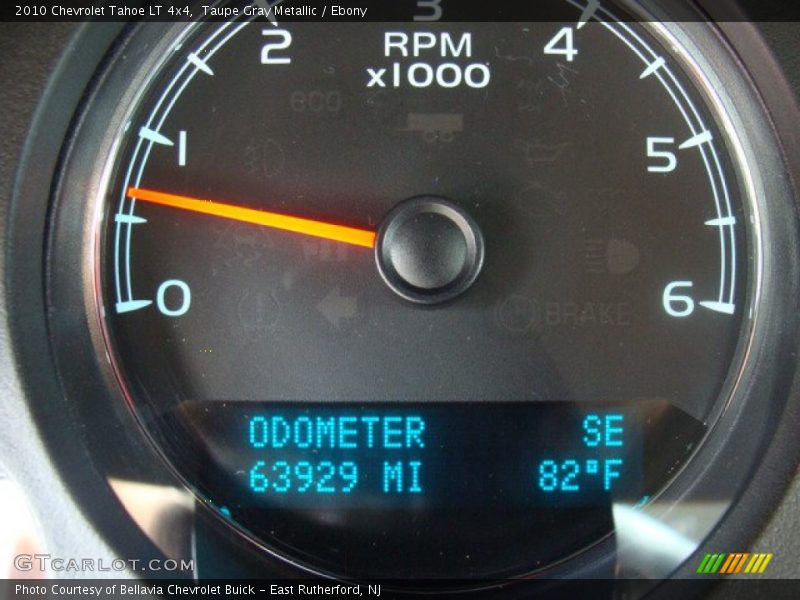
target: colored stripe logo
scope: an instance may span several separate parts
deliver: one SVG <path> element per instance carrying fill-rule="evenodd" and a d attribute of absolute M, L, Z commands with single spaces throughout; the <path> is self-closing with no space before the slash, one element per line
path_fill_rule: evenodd
<path fill-rule="evenodd" d="M 773 557 L 773 553 L 707 553 L 704 557 L 697 569 L 697 574 L 735 574 L 739 573 L 754 574 L 760 574 L 764 572 Z"/>

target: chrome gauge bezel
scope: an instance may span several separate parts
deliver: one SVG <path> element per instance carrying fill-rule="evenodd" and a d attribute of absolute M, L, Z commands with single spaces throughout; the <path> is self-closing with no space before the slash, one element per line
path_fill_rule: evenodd
<path fill-rule="evenodd" d="M 752 303 L 759 293 L 758 285 L 761 279 L 761 261 L 759 220 L 755 202 L 756 195 L 749 163 L 722 101 L 714 91 L 704 71 L 684 47 L 685 32 L 678 24 L 664 25 L 645 23 L 645 27 L 664 47 L 668 47 L 693 76 L 706 101 L 713 105 L 720 124 L 728 136 L 726 141 L 734 151 L 740 186 L 745 191 L 750 220 L 748 224 L 752 271 L 749 280 L 754 283 L 747 312 L 752 318 L 745 320 L 735 363 L 739 365 L 731 374 L 723 392 L 728 402 L 719 403 L 714 421 L 718 420 L 724 410 L 737 402 L 736 390 L 745 368 L 745 358 L 749 352 L 756 330 L 756 312 Z M 93 291 L 93 296 L 85 299 L 87 308 L 98 315 L 102 341 L 100 348 L 107 353 L 114 377 L 128 405 L 133 408 L 135 401 L 126 390 L 126 384 L 110 349 L 110 335 L 104 315 L 109 308 L 104 306 L 102 290 L 99 253 L 105 224 L 105 203 L 110 175 L 116 163 L 116 154 L 129 123 L 131 115 L 138 105 L 138 98 L 133 100 L 124 99 L 118 103 L 119 111 L 111 121 L 119 126 L 104 137 L 112 143 L 108 161 L 99 172 L 95 194 L 91 195 L 95 216 L 86 246 L 94 251 L 84 257 L 83 265 L 93 265 L 91 286 L 87 285 L 91 273 L 85 273 L 86 289 Z M 141 69 L 129 89 L 140 95 L 148 88 L 147 80 L 155 77 L 168 62 L 172 49 L 180 45 L 184 39 L 190 37 L 192 27 L 174 26 L 169 33 L 158 40 L 159 48 L 151 54 L 158 61 Z M 652 503 L 637 512 L 641 515 L 661 521 L 664 515 L 674 512 L 673 501 L 669 499 L 681 486 L 678 472 L 673 480 Z M 325 575 L 312 565 L 299 562 L 284 554 L 278 552 L 240 527 L 236 527 L 237 531 L 262 550 L 311 573 Z M 635 551 L 628 554 L 631 560 L 641 561 L 644 548 L 634 542 Z M 559 565 L 548 565 L 548 571 L 559 570 L 575 560 L 575 555 L 564 559 Z M 175 475 L 188 490 L 193 488 L 170 463 Z M 614 510 L 633 511 L 634 506 L 624 506 Z M 704 443 L 695 452 L 694 460 L 701 454 Z M 151 439 L 155 452 L 161 455 L 158 445 Z M 582 553 L 594 554 L 593 548 L 587 548 Z M 719 506 L 719 514 L 723 514 L 727 507 Z M 599 541 L 597 547 L 607 546 L 608 538 L 605 543 Z M 224 515 L 217 513 L 217 517 L 226 522 Z M 239 26 L 233 26 L 233 33 L 239 30 Z M 665 502 L 670 510 L 662 509 Z M 329 572 L 328 576 L 343 575 Z M 657 574 L 663 578 L 668 572 Z M 623 537 L 617 533 L 617 542 Z M 114 189 L 107 192 L 113 197 Z M 162 455 L 162 459 L 169 465 L 168 460 Z"/>

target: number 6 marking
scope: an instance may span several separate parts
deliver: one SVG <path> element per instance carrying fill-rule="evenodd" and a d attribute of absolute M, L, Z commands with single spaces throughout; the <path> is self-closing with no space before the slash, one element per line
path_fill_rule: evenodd
<path fill-rule="evenodd" d="M 692 288 L 693 283 L 689 281 L 676 281 L 666 285 L 662 298 L 662 303 L 667 314 L 673 317 L 687 317 L 693 313 L 695 306 L 693 299 L 689 296 L 672 293 L 679 288 Z"/>

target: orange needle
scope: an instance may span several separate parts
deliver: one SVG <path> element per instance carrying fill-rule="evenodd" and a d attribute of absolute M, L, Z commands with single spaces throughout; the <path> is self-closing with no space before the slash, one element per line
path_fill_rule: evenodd
<path fill-rule="evenodd" d="M 315 220 L 237 206 L 215 201 L 133 187 L 129 187 L 126 193 L 129 197 L 156 204 L 258 225 L 307 235 L 374 249 L 376 233 L 372 231 L 334 224 Z"/>

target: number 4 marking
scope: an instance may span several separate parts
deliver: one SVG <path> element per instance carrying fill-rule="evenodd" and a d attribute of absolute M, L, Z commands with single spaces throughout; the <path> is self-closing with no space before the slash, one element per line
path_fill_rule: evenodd
<path fill-rule="evenodd" d="M 568 62 L 572 62 L 579 51 L 574 46 L 574 31 L 572 27 L 563 27 L 548 43 L 544 48 L 544 53 L 551 55 L 561 55 L 565 56 Z M 562 47 L 557 47 L 563 38 L 564 44 Z"/>

